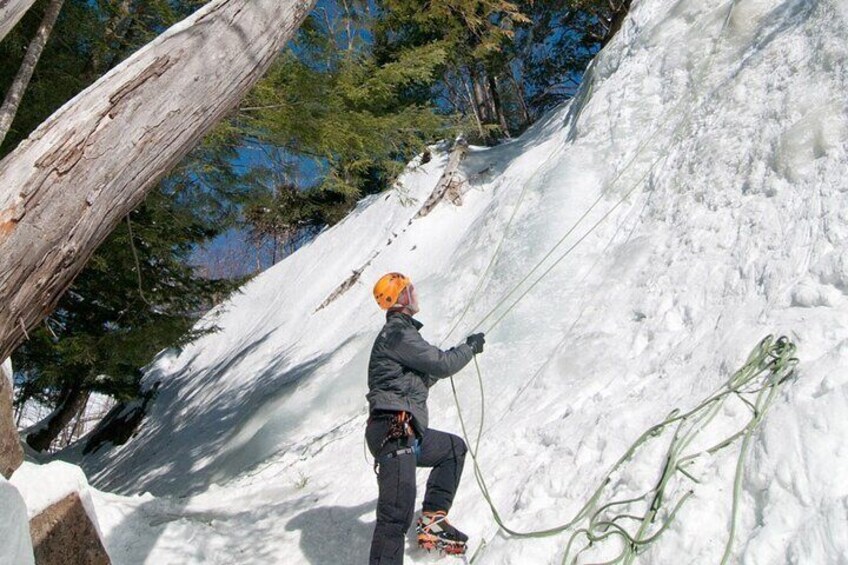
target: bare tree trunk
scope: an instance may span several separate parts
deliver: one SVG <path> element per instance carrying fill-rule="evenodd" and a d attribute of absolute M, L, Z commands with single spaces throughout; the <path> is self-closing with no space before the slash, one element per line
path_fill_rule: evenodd
<path fill-rule="evenodd" d="M 485 105 L 489 123 L 494 124 L 498 122 L 497 111 L 490 85 L 490 78 L 485 70 L 483 70 L 479 78 L 481 95 Z"/>
<path fill-rule="evenodd" d="M 351 11 L 347 0 L 343 0 L 343 4 L 345 15 L 345 21 L 347 41 L 347 51 L 352 52 L 354 47 L 354 43 L 352 31 Z"/>
<path fill-rule="evenodd" d="M 476 101 L 471 87 L 469 86 L 464 77 L 463 78 L 460 73 L 460 79 L 465 86 L 467 92 L 468 100 L 473 112 L 480 136 L 484 141 L 487 137 L 486 132 L 483 126 L 483 122 L 478 105 Z"/>
<path fill-rule="evenodd" d="M 14 27 L 28 10 L 34 4 L 35 0 L 0 0 L 0 40 L 2 40 Z"/>
<path fill-rule="evenodd" d="M 511 135 L 498 91 L 498 82 L 496 78 L 489 74 L 488 79 L 489 89 L 491 93 L 492 102 L 498 119 L 499 124 L 503 133 L 507 137 L 511 137 Z"/>
<path fill-rule="evenodd" d="M 255 272 L 259 273 L 262 269 L 262 265 L 261 261 L 262 255 L 262 248 L 261 241 L 257 240 L 254 242 L 255 254 Z"/>
<path fill-rule="evenodd" d="M 34 71 L 64 3 L 64 0 L 51 0 L 35 36 L 30 43 L 20 68 L 10 88 L 0 109 L 0 144 L 1 146 L 11 126 L 25 92 L 32 77 Z"/>
<path fill-rule="evenodd" d="M 15 426 L 19 428 L 22 418 L 24 409 L 27 399 L 26 397 L 23 397 L 19 403 L 13 403 L 13 417 L 15 421 Z M 14 404 L 18 404 L 15 409 Z"/>
<path fill-rule="evenodd" d="M 494 114 L 491 109 L 486 91 L 485 84 L 482 82 L 478 72 L 472 64 L 469 68 L 469 73 L 471 81 L 473 94 L 473 101 L 477 109 L 477 113 L 482 123 L 489 124 L 494 122 Z"/>
<path fill-rule="evenodd" d="M 526 102 L 526 97 L 524 89 L 520 82 L 515 77 L 512 72 L 508 72 L 508 76 L 515 90 L 518 99 L 522 114 L 523 126 L 525 127 L 529 125 L 532 120 L 530 112 Z"/>
<path fill-rule="evenodd" d="M 34 326 L 50 311 L 97 247 L 121 219 L 141 202 L 145 194 L 196 144 L 200 137 L 233 108 L 264 72 L 310 10 L 315 0 L 214 0 L 186 20 L 179 23 L 101 78 L 54 114 L 0 164 L 0 358 L 6 358 L 25 337 L 27 328 Z"/>
<path fill-rule="evenodd" d="M 56 407 L 43 421 L 35 425 L 35 431 L 27 435 L 26 440 L 27 444 L 38 452 L 46 451 L 55 440 L 85 405 L 88 399 L 89 393 L 83 390 L 79 384 L 75 385 L 64 390 Z"/>
<path fill-rule="evenodd" d="M 65 106 L 38 128 L 19 148 L 0 163 L 0 351 L 7 357 L 26 335 L 26 330 L 47 314 L 99 244 L 122 217 L 139 203 L 146 192 L 192 147 L 199 137 L 229 110 L 258 79 L 312 7 L 312 0 L 216 0 L 148 45 Z M 11 422 L 11 415 L 0 410 L 0 420 Z"/>
<path fill-rule="evenodd" d="M 67 447 L 77 438 L 81 436 L 83 427 L 85 420 L 85 415 L 90 397 L 90 392 L 86 392 L 84 403 L 82 402 L 77 411 L 76 419 L 73 425 L 66 429 L 66 434 L 63 443 L 63 447 Z"/>

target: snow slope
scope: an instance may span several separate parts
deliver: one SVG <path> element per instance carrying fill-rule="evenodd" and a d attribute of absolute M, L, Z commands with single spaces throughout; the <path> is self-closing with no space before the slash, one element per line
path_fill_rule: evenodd
<path fill-rule="evenodd" d="M 4 477 L 0 474 L 0 508 L 4 509 L 0 518 L 0 539 L 4 540 L 0 546 L 0 563 L 12 565 L 12 564 L 29 565 L 34 563 L 33 552 L 28 522 L 26 505 L 17 489 L 8 482 Z"/>
<path fill-rule="evenodd" d="M 722 384 L 764 334 L 788 334 L 799 346 L 798 378 L 784 387 L 753 439 L 744 473 L 731 563 L 848 563 L 848 373 L 848 112 L 845 94 L 848 89 L 848 5 L 842 0 L 637 0 L 623 29 L 594 61 L 578 98 L 547 116 L 518 139 L 491 149 L 474 149 L 464 164 L 468 191 L 460 208 L 443 202 L 427 217 L 409 222 L 435 184 L 448 158 L 440 152 L 428 164 L 411 166 L 398 189 L 364 200 L 348 218 L 251 283 L 201 323 L 220 329 L 178 352 L 165 352 L 151 365 L 145 381 L 162 387 L 140 432 L 125 446 L 99 452 L 83 461 L 95 486 L 122 494 L 93 493 L 99 521 L 115 563 L 364 563 L 372 527 L 377 484 L 363 450 L 367 357 L 382 318 L 371 297 L 371 285 L 383 273 L 395 269 L 412 276 L 420 295 L 425 338 L 441 343 L 457 319 L 461 326 L 445 343 L 461 341 L 481 320 L 487 331 L 499 314 L 485 317 L 541 260 L 547 274 L 488 332 L 486 351 L 478 358 L 485 384 L 486 416 L 478 457 L 496 506 L 514 529 L 538 529 L 565 522 L 581 507 L 633 440 L 675 408 L 691 409 Z M 699 461 L 692 496 L 664 535 L 638 559 L 644 563 L 719 563 L 728 537 L 738 442 Z M 471 537 L 476 564 L 560 563 L 570 534 L 521 541 L 500 533 L 468 469 L 451 516 Z M 664 459 L 659 447 L 637 454 L 610 486 L 612 499 L 653 487 Z M 431 389 L 431 426 L 458 432 L 460 423 L 447 382 Z M 465 416 L 474 430 L 481 414 L 475 371 L 469 367 L 455 380 Z M 729 403 L 704 433 L 702 448 L 722 440 L 748 412 L 742 403 Z M 314 311 L 332 291 L 370 260 L 358 283 L 326 308 Z M 615 540 L 596 548 L 597 559 L 617 553 Z M 409 562 L 431 562 L 409 545 Z M 545 254 L 579 221 L 576 228 L 549 258 Z"/>

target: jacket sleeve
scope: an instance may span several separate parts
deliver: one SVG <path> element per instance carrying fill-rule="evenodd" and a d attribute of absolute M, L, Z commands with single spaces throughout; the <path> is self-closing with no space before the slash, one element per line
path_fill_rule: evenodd
<path fill-rule="evenodd" d="M 403 332 L 402 337 L 393 349 L 398 362 L 416 371 L 438 378 L 446 378 L 461 370 L 473 357 L 473 349 L 468 344 L 462 344 L 445 351 L 426 342 L 418 331 L 411 328 Z M 432 386 L 433 382 L 428 382 L 428 386 Z"/>

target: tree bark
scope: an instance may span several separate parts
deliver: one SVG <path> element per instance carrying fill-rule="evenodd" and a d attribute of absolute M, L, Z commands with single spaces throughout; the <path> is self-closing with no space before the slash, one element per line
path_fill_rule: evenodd
<path fill-rule="evenodd" d="M 472 90 L 472 88 L 460 73 L 460 79 L 465 87 L 466 88 L 468 100 L 474 115 L 475 119 L 481 139 L 486 140 L 487 138 L 486 132 L 483 126 L 482 118 L 480 114 L 479 108 Z"/>
<path fill-rule="evenodd" d="M 79 383 L 64 390 L 57 407 L 41 422 L 35 425 L 35 431 L 27 435 L 26 440 L 27 444 L 35 450 L 41 452 L 48 450 L 53 442 L 87 403 L 89 393 L 83 390 Z"/>
<path fill-rule="evenodd" d="M 471 80 L 474 104 L 477 108 L 477 113 L 484 124 L 492 124 L 495 120 L 490 103 L 490 99 L 487 94 L 485 85 L 474 66 L 470 64 L 469 69 L 469 75 Z"/>
<path fill-rule="evenodd" d="M 492 92 L 490 88 L 490 78 L 487 71 L 483 70 L 479 78 L 480 84 L 481 95 L 486 107 L 486 112 L 488 116 L 488 122 L 495 125 L 498 121 L 497 111 Z"/>
<path fill-rule="evenodd" d="M 40 25 L 34 37 L 28 47 L 19 71 L 7 93 L 4 101 L 0 109 L 0 144 L 1 146 L 11 126 L 25 92 L 32 77 L 34 71 L 64 3 L 64 0 L 51 0 Z"/>
<path fill-rule="evenodd" d="M 234 107 L 260 77 L 312 8 L 314 0 L 215 0 L 141 49 L 55 113 L 0 163 L 0 358 L 6 358 L 26 336 L 26 329 L 34 326 L 50 311 L 100 243 L 129 211 L 135 208 L 147 193 L 196 143 L 202 135 Z"/>
<path fill-rule="evenodd" d="M 85 396 L 85 400 L 78 407 L 74 422 L 70 427 L 66 426 L 65 433 L 62 442 L 62 447 L 68 447 L 74 440 L 82 435 L 82 431 L 85 420 L 85 415 L 88 405 L 90 399 L 91 393 L 87 392 Z"/>
<path fill-rule="evenodd" d="M 34 4 L 35 0 L 0 0 L 0 42 L 14 27 L 28 10 Z"/>

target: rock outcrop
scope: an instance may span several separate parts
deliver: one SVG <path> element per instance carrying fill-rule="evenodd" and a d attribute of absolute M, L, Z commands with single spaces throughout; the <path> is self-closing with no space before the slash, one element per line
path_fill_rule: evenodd
<path fill-rule="evenodd" d="M 72 493 L 44 510 L 30 521 L 30 529 L 36 565 L 62 565 L 70 563 L 77 565 L 109 565 L 111 561 L 102 543 L 97 529 L 88 516 L 78 493 Z"/>

